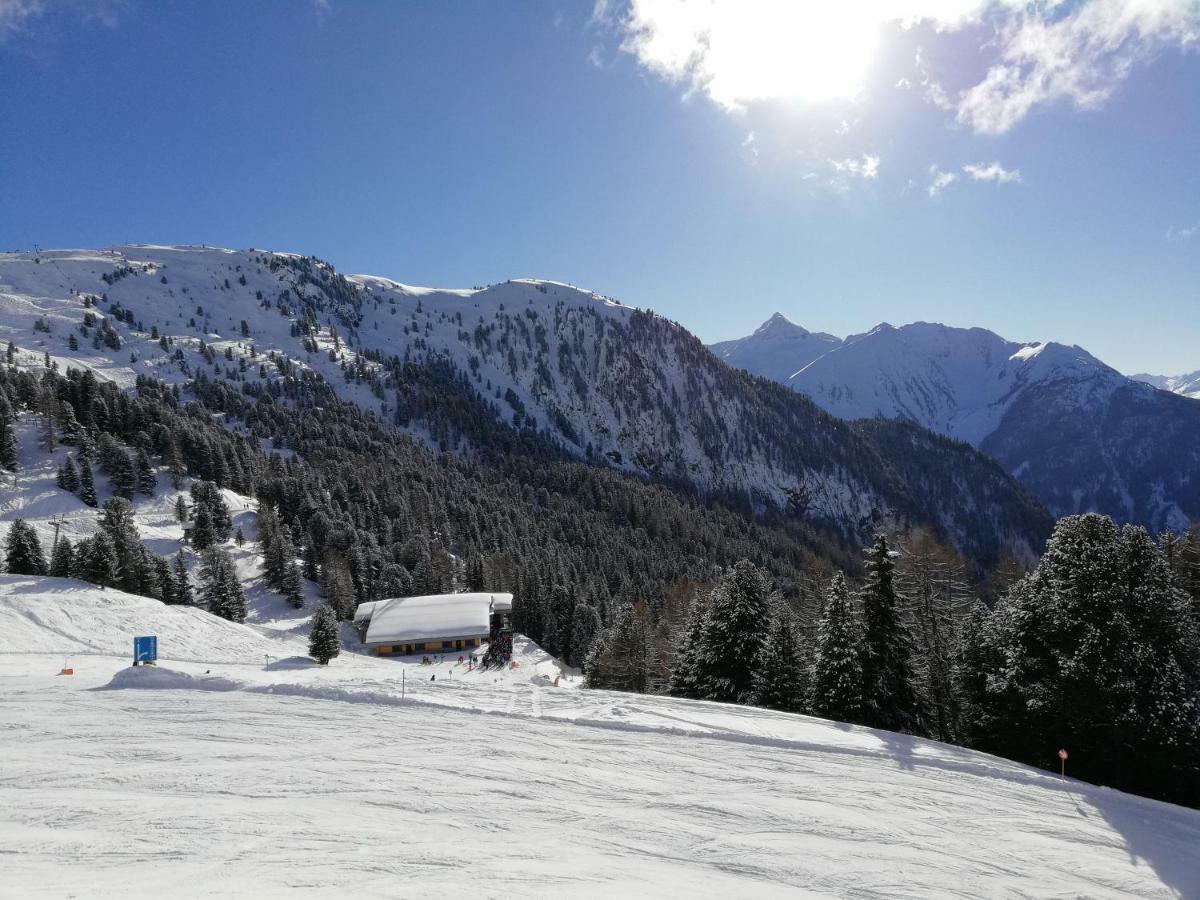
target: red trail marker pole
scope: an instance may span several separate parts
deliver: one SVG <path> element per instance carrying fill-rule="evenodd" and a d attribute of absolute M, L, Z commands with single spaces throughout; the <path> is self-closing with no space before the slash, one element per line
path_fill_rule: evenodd
<path fill-rule="evenodd" d="M 1065 763 L 1068 758 L 1068 752 L 1065 748 L 1058 750 L 1058 756 L 1060 760 L 1060 777 L 1065 778 Z"/>

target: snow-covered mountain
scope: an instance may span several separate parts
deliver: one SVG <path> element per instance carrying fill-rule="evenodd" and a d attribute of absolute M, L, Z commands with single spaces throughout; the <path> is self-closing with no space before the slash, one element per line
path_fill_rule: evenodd
<path fill-rule="evenodd" d="M 1193 399 L 1200 399 L 1200 369 L 1187 374 L 1168 376 L 1141 373 L 1130 376 L 1133 380 L 1149 384 L 1155 387 Z"/>
<path fill-rule="evenodd" d="M 727 364 L 776 381 L 782 382 L 808 364 L 841 344 L 841 339 L 829 334 L 811 332 L 793 323 L 780 313 L 776 313 L 751 335 L 745 338 L 711 344 L 708 348 Z"/>
<path fill-rule="evenodd" d="M 882 520 L 931 523 L 984 556 L 1001 547 L 1023 553 L 1037 546 L 1049 522 L 1036 503 L 984 457 L 930 435 L 902 439 L 844 425 L 793 393 L 748 378 L 717 361 L 694 336 L 675 323 L 567 284 L 523 279 L 466 291 L 419 288 L 375 276 L 343 276 L 315 257 L 251 250 L 136 245 L 94 250 L 0 254 L 0 346 L 12 340 L 14 364 L 82 367 L 130 388 L 142 374 L 180 385 L 200 375 L 232 381 L 251 394 L 285 378 L 321 378 L 346 399 L 445 449 L 469 451 L 479 406 L 505 428 L 553 442 L 574 455 L 761 509 L 772 506 L 863 534 Z"/>
<path fill-rule="evenodd" d="M 920 322 L 897 328 L 885 323 L 860 336 L 855 334 L 783 380 L 836 416 L 849 420 L 902 417 L 986 451 L 1029 486 L 1058 515 L 1094 510 L 1153 527 L 1181 527 L 1200 516 L 1200 488 L 1192 474 L 1200 467 L 1200 404 L 1154 389 L 1117 372 L 1081 348 L 1054 343 L 1017 343 L 980 328 L 964 329 Z"/>

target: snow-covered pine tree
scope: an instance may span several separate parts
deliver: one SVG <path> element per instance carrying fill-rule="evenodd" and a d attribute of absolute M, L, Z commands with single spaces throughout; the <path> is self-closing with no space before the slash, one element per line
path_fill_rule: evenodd
<path fill-rule="evenodd" d="M 722 576 L 709 598 L 707 621 L 695 661 L 697 683 L 701 699 L 735 703 L 752 703 L 755 695 L 755 677 L 763 662 L 763 650 L 766 643 L 771 613 L 771 587 L 765 574 L 752 563 L 742 559 Z"/>
<path fill-rule="evenodd" d="M 854 614 L 844 574 L 837 572 L 829 584 L 819 625 L 810 692 L 810 709 L 814 715 L 835 720 L 856 723 L 862 719 L 862 668 L 860 635 L 861 626 Z"/>
<path fill-rule="evenodd" d="M 136 490 L 140 493 L 149 496 L 153 496 L 157 489 L 157 477 L 153 466 L 145 449 L 139 449 L 136 454 L 135 471 Z"/>
<path fill-rule="evenodd" d="M 11 405 L 5 393 L 0 390 L 0 467 L 15 472 L 18 468 L 17 442 L 15 431 L 15 419 Z"/>
<path fill-rule="evenodd" d="M 802 712 L 806 707 L 807 679 L 794 617 L 790 609 L 779 602 L 772 618 L 770 631 L 762 654 L 761 661 L 755 680 L 755 701 L 756 705 L 787 712 Z"/>
<path fill-rule="evenodd" d="M 151 554 L 150 559 L 154 573 L 154 579 L 158 587 L 159 597 L 164 604 L 173 605 L 178 603 L 175 593 L 175 582 L 170 561 L 165 557 L 161 557 Z"/>
<path fill-rule="evenodd" d="M 47 565 L 37 533 L 25 520 L 18 518 L 12 522 L 5 540 L 5 549 L 6 571 L 12 574 L 43 576 L 47 574 Z"/>
<path fill-rule="evenodd" d="M 312 616 L 309 644 L 309 655 L 318 661 L 322 665 L 327 665 L 329 661 L 340 654 L 340 645 L 337 616 L 332 608 L 327 604 L 321 604 Z"/>
<path fill-rule="evenodd" d="M 182 549 L 177 552 L 172 565 L 172 590 L 173 602 L 182 605 L 195 605 L 195 599 Z"/>
<path fill-rule="evenodd" d="M 202 604 L 210 613 L 235 622 L 245 622 L 247 605 L 231 559 L 225 551 L 218 548 L 210 548 L 203 552 L 200 576 L 200 597 Z"/>
<path fill-rule="evenodd" d="M 76 556 L 76 566 L 82 578 L 92 583 L 107 587 L 117 587 L 119 573 L 119 566 L 117 554 L 112 542 L 108 535 L 101 531 L 87 541 L 86 551 L 81 540 Z"/>
<path fill-rule="evenodd" d="M 61 488 L 72 493 L 78 492 L 80 488 L 80 480 L 78 471 L 71 457 L 67 455 L 59 469 L 56 483 Z"/>
<path fill-rule="evenodd" d="M 216 533 L 208 507 L 200 504 L 195 511 L 190 532 L 190 542 L 197 551 L 204 551 L 212 547 L 216 540 Z"/>
<path fill-rule="evenodd" d="M 982 641 L 974 637 L 965 659 L 969 737 L 973 746 L 1036 765 L 1053 767 L 1055 749 L 1068 746 L 1077 777 L 1192 806 L 1200 803 L 1200 760 L 1192 749 L 1200 744 L 1200 637 L 1185 594 L 1179 588 L 1163 552 L 1141 527 L 1118 528 L 1109 517 L 1092 514 L 1060 519 L 1036 570 L 1016 585 L 993 614 Z"/>
<path fill-rule="evenodd" d="M 570 642 L 571 654 L 569 661 L 570 665 L 584 666 L 597 635 L 602 630 L 602 623 L 598 612 L 588 601 L 579 601 L 575 606 L 572 618 L 572 630 Z"/>
<path fill-rule="evenodd" d="M 891 545 L 881 532 L 866 551 L 866 577 L 861 593 L 863 616 L 862 662 L 863 682 L 863 703 L 862 722 L 869 726 L 907 733 L 922 733 L 923 725 L 919 702 L 913 686 L 911 635 L 899 617 Z"/>
<path fill-rule="evenodd" d="M 81 456 L 79 464 L 79 479 L 80 483 L 79 494 L 80 499 L 88 506 L 93 508 L 99 505 L 91 467 L 87 459 Z"/>
<path fill-rule="evenodd" d="M 707 596 L 696 596 L 692 603 L 686 624 L 676 646 L 674 665 L 668 682 L 668 691 L 672 696 L 696 699 L 701 698 L 701 688 L 697 660 L 701 651 L 707 620 Z"/>
<path fill-rule="evenodd" d="M 279 590 L 293 608 L 299 609 L 304 606 L 304 600 L 302 582 L 299 566 L 294 558 L 285 560 Z"/>
<path fill-rule="evenodd" d="M 60 537 L 52 552 L 49 568 L 49 575 L 63 578 L 70 577 L 72 573 L 74 562 L 72 545 L 65 535 Z"/>

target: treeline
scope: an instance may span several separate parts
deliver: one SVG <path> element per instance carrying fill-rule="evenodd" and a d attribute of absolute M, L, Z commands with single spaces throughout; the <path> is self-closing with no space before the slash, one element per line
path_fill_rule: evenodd
<path fill-rule="evenodd" d="M 1074 776 L 1178 803 L 1200 806 L 1200 580 L 1200 528 L 1154 541 L 1142 528 L 1116 525 L 1105 516 L 1087 515 L 1060 519 L 1037 569 L 1021 577 L 1013 568 L 999 578 L 1015 579 L 991 609 L 971 594 L 951 554 L 922 534 L 895 545 L 881 534 L 866 552 L 865 577 L 855 593 L 839 571 L 829 581 L 815 629 L 808 632 L 762 570 L 745 560 L 726 571 L 711 590 L 697 595 L 667 659 L 660 657 L 661 643 L 638 603 L 625 607 L 596 641 L 586 666 L 589 686 L 638 691 L 656 690 L 682 697 L 764 706 L 954 742 L 1043 767 L 1055 768 L 1057 749 L 1068 747 Z"/>

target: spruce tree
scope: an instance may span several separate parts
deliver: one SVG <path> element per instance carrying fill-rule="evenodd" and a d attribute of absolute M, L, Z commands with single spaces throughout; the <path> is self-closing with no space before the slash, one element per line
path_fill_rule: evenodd
<path fill-rule="evenodd" d="M 84 579 L 98 585 L 106 587 L 117 587 L 120 572 L 117 551 L 108 535 L 101 531 L 90 540 L 86 557 L 82 551 L 78 555 L 84 558 L 77 561 L 77 565 L 82 571 Z"/>
<path fill-rule="evenodd" d="M 572 632 L 570 642 L 570 654 L 569 664 L 576 666 L 582 666 L 586 661 L 597 634 L 603 629 L 599 614 L 591 604 L 581 600 L 575 606 L 572 618 Z"/>
<path fill-rule="evenodd" d="M 59 486 L 72 493 L 79 493 L 81 486 L 80 476 L 73 459 L 69 455 L 64 461 L 62 469 L 62 481 Z"/>
<path fill-rule="evenodd" d="M 200 576 L 200 597 L 203 605 L 210 613 L 235 622 L 244 622 L 246 615 L 246 601 L 231 559 L 226 552 L 218 548 L 211 548 L 203 552 Z"/>
<path fill-rule="evenodd" d="M 70 577 L 72 573 L 74 564 L 73 551 L 70 541 L 65 536 L 61 536 L 53 549 L 49 569 L 49 575 L 62 578 Z"/>
<path fill-rule="evenodd" d="M 47 574 L 47 564 L 36 532 L 24 519 L 14 520 L 7 534 L 5 544 L 5 555 L 7 572 L 13 574 L 43 576 Z"/>
<path fill-rule="evenodd" d="M 692 603 L 686 625 L 675 648 L 674 664 L 668 684 L 668 692 L 673 696 L 694 699 L 701 698 L 701 689 L 697 661 L 701 651 L 707 619 L 707 605 L 705 597 L 696 597 Z"/>
<path fill-rule="evenodd" d="M 15 420 L 12 408 L 4 392 L 0 389 L 0 467 L 15 472 L 18 468 L 17 441 L 15 431 Z"/>
<path fill-rule="evenodd" d="M 833 577 L 828 588 L 819 625 L 811 685 L 809 706 L 814 715 L 835 720 L 854 723 L 861 721 L 863 692 L 861 649 L 859 637 L 861 627 L 853 612 L 844 575 L 839 572 Z"/>
<path fill-rule="evenodd" d="M 914 690 L 910 634 L 898 615 L 892 551 L 887 538 L 881 532 L 866 551 L 866 578 L 861 594 L 863 614 L 862 666 L 863 678 L 863 725 L 915 734 L 923 730 L 918 700 Z"/>
<path fill-rule="evenodd" d="M 199 505 L 195 511 L 190 532 L 190 542 L 197 551 L 204 551 L 212 547 L 216 540 L 216 534 L 209 508 L 205 505 Z"/>
<path fill-rule="evenodd" d="M 802 712 L 806 705 L 806 675 L 794 618 L 790 610 L 780 604 L 772 620 L 771 629 L 764 647 L 760 665 L 755 680 L 755 705 L 787 712 Z"/>
<path fill-rule="evenodd" d="M 747 560 L 740 560 L 720 580 L 710 596 L 707 620 L 696 659 L 696 678 L 701 698 L 730 703 L 752 703 L 755 695 L 755 678 L 762 664 L 771 613 L 771 587 L 764 573 Z"/>
<path fill-rule="evenodd" d="M 315 612 L 312 618 L 309 645 L 309 655 L 318 661 L 322 665 L 327 665 L 329 661 L 340 654 L 340 645 L 337 616 L 332 608 L 326 604 L 322 604 Z"/>
<path fill-rule="evenodd" d="M 176 553 L 172 567 L 172 588 L 173 602 L 182 605 L 195 606 L 195 599 L 182 549 Z"/>
<path fill-rule="evenodd" d="M 304 606 L 304 600 L 301 573 L 298 565 L 294 559 L 289 559 L 284 562 L 283 573 L 279 588 L 284 597 L 294 608 L 299 609 Z"/>
<path fill-rule="evenodd" d="M 96 507 L 98 503 L 97 495 L 90 464 L 86 459 L 81 456 L 79 466 L 79 479 L 80 483 L 79 494 L 80 500 L 90 507 Z"/>
<path fill-rule="evenodd" d="M 147 496 L 153 496 L 157 489 L 157 477 L 148 455 L 144 449 L 138 449 L 136 457 L 135 470 L 136 488 L 138 492 Z"/>
<path fill-rule="evenodd" d="M 982 639 L 974 636 L 965 656 L 961 682 L 967 691 L 967 736 L 973 746 L 1036 765 L 1053 767 L 1057 748 L 1068 747 L 1075 776 L 1183 804 L 1200 805 L 1200 759 L 1189 749 L 1200 745 L 1200 639 L 1186 594 L 1180 590 L 1164 553 L 1141 527 L 1117 527 L 1109 517 L 1092 514 L 1060 519 L 1036 570 L 1016 585 L 993 614 Z"/>

